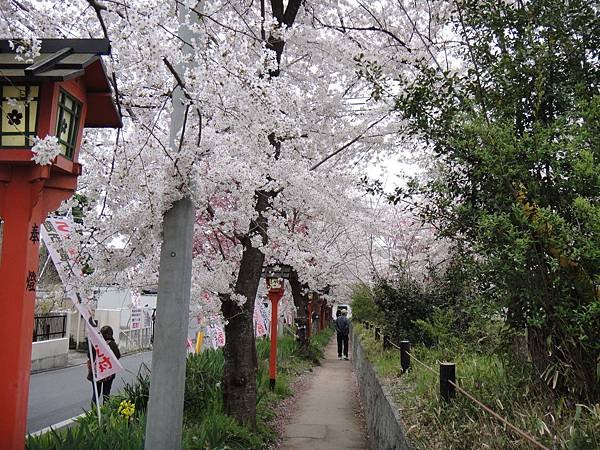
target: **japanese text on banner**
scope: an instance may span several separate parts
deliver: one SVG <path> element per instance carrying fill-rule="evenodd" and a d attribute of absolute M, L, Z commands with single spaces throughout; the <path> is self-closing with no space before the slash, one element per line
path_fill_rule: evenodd
<path fill-rule="evenodd" d="M 76 287 L 82 275 L 80 267 L 76 260 L 77 251 L 73 249 L 64 250 L 63 244 L 73 229 L 73 223 L 69 218 L 48 218 L 41 228 L 41 239 L 48 251 L 50 257 L 56 268 L 66 293 L 84 320 L 88 336 L 97 356 L 95 360 L 95 367 L 98 381 L 123 370 L 122 366 L 93 323 L 88 304 L 83 304 L 77 292 Z"/>

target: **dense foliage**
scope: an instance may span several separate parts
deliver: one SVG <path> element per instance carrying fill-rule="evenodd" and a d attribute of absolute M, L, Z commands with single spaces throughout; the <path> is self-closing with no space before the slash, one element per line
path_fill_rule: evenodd
<path fill-rule="evenodd" d="M 378 323 L 383 323 L 384 319 L 384 316 L 378 306 L 374 303 L 372 291 L 371 291 L 370 287 L 362 283 L 353 287 L 351 293 L 352 321 L 358 323 L 366 321 Z"/>
<path fill-rule="evenodd" d="M 357 286 L 353 293 L 353 316 L 356 321 L 355 304 L 359 307 L 359 320 L 368 320 L 380 324 L 393 341 L 408 340 L 414 344 L 437 345 L 445 345 L 458 339 L 476 346 L 492 339 L 489 335 L 490 328 L 501 328 L 503 324 L 497 313 L 498 301 L 489 291 L 489 282 L 483 278 L 481 265 L 463 252 L 455 251 L 445 264 L 438 266 L 430 266 L 424 278 L 413 276 L 401 267 L 391 272 L 389 277 L 376 279 L 372 291 L 364 286 Z"/>
<path fill-rule="evenodd" d="M 600 137 L 598 125 L 600 117 L 600 31 L 597 6 L 587 1 L 542 0 L 527 2 L 455 1 L 448 25 L 461 40 L 451 51 L 466 64 L 456 72 L 427 63 L 419 64 L 414 80 L 404 80 L 406 89 L 397 98 L 397 107 L 409 121 L 410 133 L 420 136 L 436 156 L 433 176 L 425 182 L 412 184 L 412 193 L 420 192 L 428 201 L 422 215 L 437 224 L 444 235 L 461 241 L 482 259 L 506 320 L 516 330 L 527 329 L 530 352 L 538 375 L 555 388 L 586 398 L 600 399 L 600 299 L 598 287 L 600 280 Z"/>
<path fill-rule="evenodd" d="M 395 284 L 382 280 L 374 287 L 374 303 L 380 308 L 384 315 L 383 326 L 384 330 L 397 342 L 401 340 L 408 340 L 414 343 L 419 342 L 431 343 L 423 330 L 416 325 L 416 320 L 428 320 L 432 315 L 433 311 L 432 296 L 425 292 L 422 285 L 415 280 L 405 277 Z"/>

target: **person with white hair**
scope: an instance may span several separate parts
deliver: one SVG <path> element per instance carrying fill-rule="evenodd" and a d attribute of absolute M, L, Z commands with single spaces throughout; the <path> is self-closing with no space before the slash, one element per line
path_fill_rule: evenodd
<path fill-rule="evenodd" d="M 347 317 L 347 310 L 342 308 L 341 314 L 335 321 L 335 327 L 337 335 L 337 340 L 338 358 L 341 359 L 343 354 L 343 359 L 348 360 L 348 354 L 349 332 L 350 325 L 349 320 Z"/>

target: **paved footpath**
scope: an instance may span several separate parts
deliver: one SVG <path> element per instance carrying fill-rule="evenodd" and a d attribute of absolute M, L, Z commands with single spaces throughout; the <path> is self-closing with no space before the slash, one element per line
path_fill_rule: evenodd
<path fill-rule="evenodd" d="M 364 421 L 358 399 L 356 383 L 351 361 L 337 359 L 337 345 L 335 335 L 325 350 L 325 358 L 315 370 L 305 389 L 305 393 L 300 396 L 294 407 L 295 411 L 285 429 L 280 450 L 321 450 L 368 449 Z"/>

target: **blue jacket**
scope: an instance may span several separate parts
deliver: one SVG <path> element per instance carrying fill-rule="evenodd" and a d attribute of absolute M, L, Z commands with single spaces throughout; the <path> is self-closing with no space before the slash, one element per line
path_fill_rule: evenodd
<path fill-rule="evenodd" d="M 343 315 L 340 315 L 335 321 L 335 326 L 336 332 L 340 335 L 344 336 L 348 336 L 350 323 L 347 317 Z"/>

